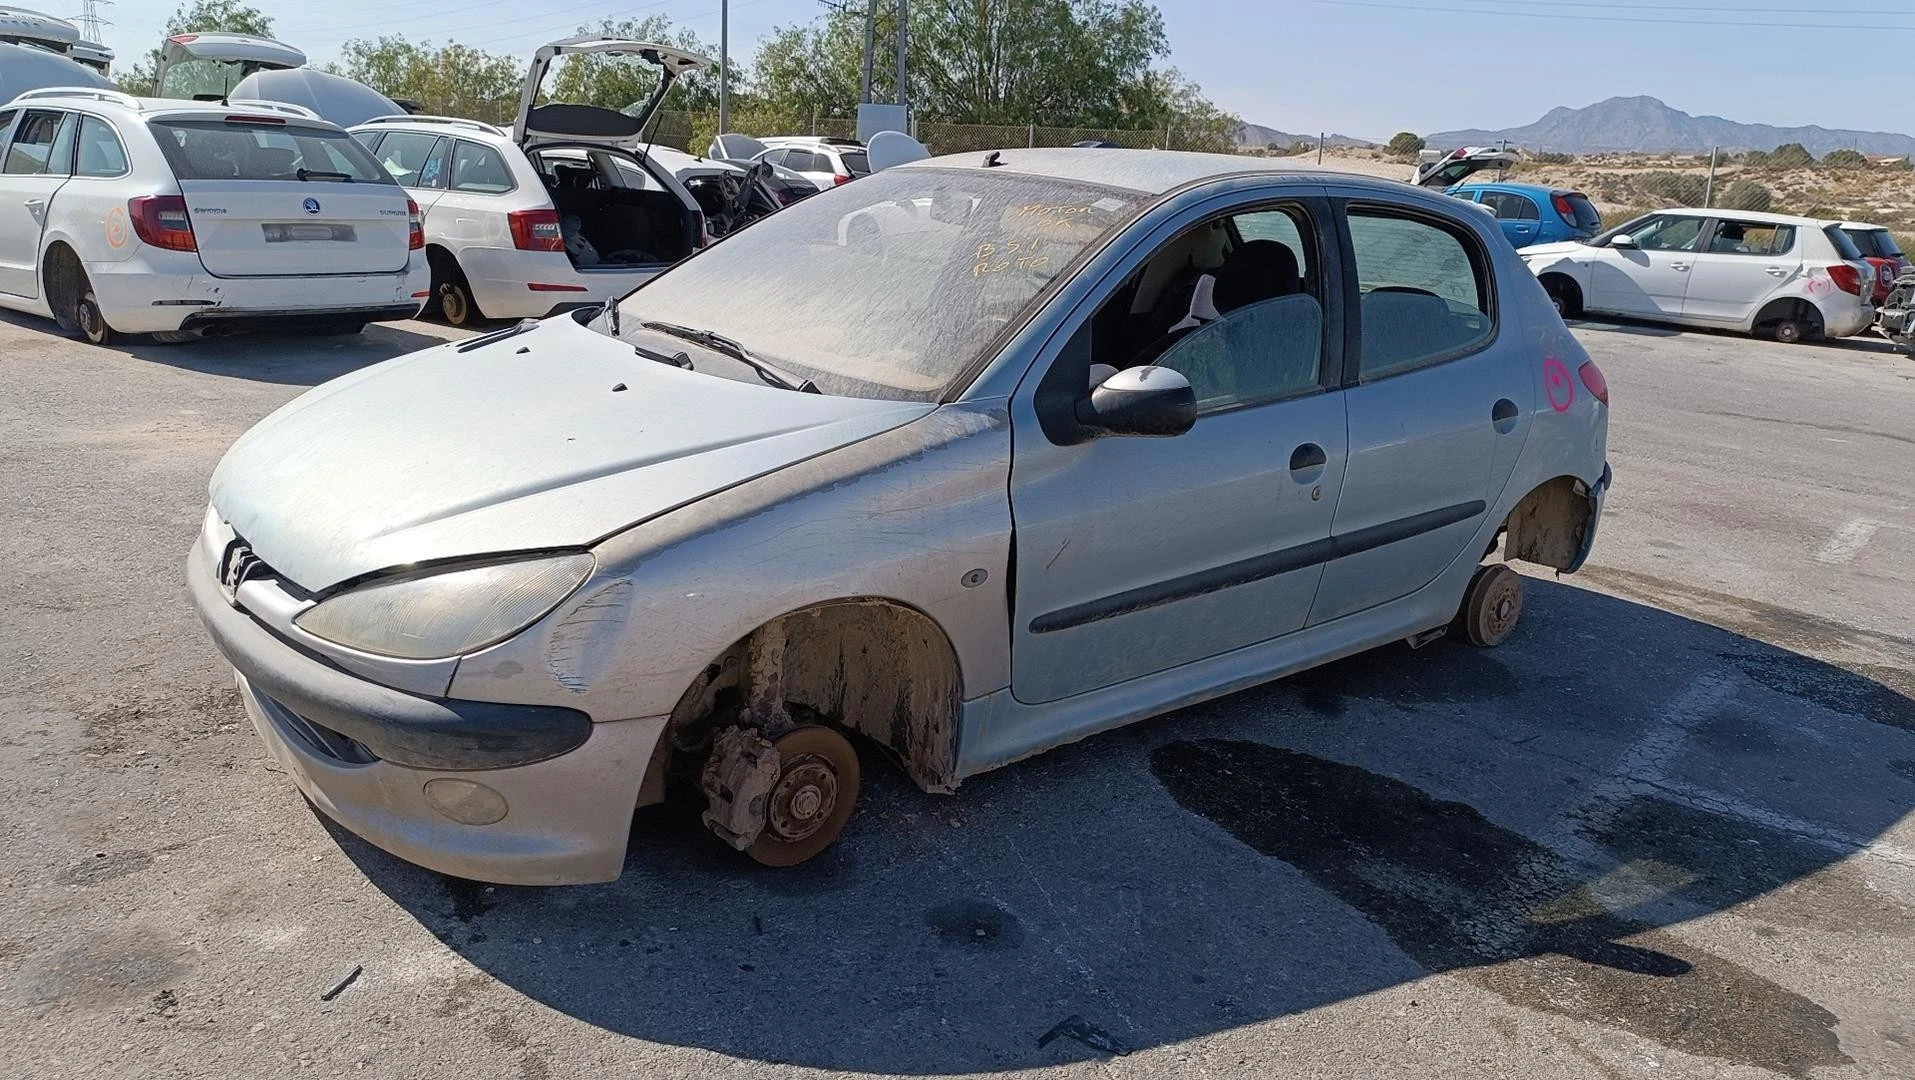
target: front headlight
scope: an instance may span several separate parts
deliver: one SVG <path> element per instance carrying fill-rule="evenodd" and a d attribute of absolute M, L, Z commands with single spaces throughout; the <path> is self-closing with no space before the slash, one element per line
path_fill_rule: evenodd
<path fill-rule="evenodd" d="M 299 615 L 293 622 L 301 629 L 323 639 L 361 651 L 408 659 L 435 659 L 463 655 L 504 640 L 546 615 L 585 581 L 595 565 L 592 555 L 580 553 L 540 559 L 493 563 L 368 584 L 326 600 Z"/>

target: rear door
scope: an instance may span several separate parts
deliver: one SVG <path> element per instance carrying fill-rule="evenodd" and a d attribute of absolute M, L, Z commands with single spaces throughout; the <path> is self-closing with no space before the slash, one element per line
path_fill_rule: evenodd
<path fill-rule="evenodd" d="M 1750 321 L 1761 304 L 1804 273 L 1797 228 L 1792 225 L 1744 221 L 1726 217 L 1714 220 L 1695 256 L 1683 307 L 1685 317 L 1711 323 L 1740 326 Z"/>
<path fill-rule="evenodd" d="M 76 119 L 72 114 L 56 110 L 31 109 L 20 112 L 16 123 L 0 123 L 0 133 L 8 134 L 0 164 L 0 291 L 27 298 L 39 296 L 38 265 L 40 243 L 55 192 L 67 182 L 71 169 Z M 0 116 L 11 120 L 15 114 L 8 111 Z"/>
<path fill-rule="evenodd" d="M 1540 209 L 1534 200 L 1520 193 L 1507 191 L 1493 190 L 1483 192 L 1481 203 L 1492 211 L 1501 229 L 1514 247 L 1520 249 L 1537 243 L 1541 222 Z"/>
<path fill-rule="evenodd" d="M 185 198 L 202 265 L 215 276 L 296 276 L 403 272 L 410 258 L 407 195 L 356 140 L 338 128 L 273 117 L 194 115 L 151 120 L 155 137 L 172 166 Z"/>
<path fill-rule="evenodd" d="M 1491 254 L 1473 228 L 1409 207 L 1366 201 L 1354 191 L 1345 215 L 1359 314 L 1354 370 L 1345 380 L 1349 456 L 1333 524 L 1333 559 L 1327 565 L 1308 619 L 1313 626 L 1393 600 L 1424 587 L 1460 556 L 1475 537 L 1511 473 L 1527 436 L 1535 393 L 1520 326 L 1499 326 Z"/>

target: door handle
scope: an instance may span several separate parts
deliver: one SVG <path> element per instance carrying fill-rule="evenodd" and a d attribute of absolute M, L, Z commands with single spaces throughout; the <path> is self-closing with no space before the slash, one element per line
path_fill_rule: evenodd
<path fill-rule="evenodd" d="M 46 204 L 45 199 L 28 199 L 23 202 L 26 209 L 37 221 L 43 221 Z"/>
<path fill-rule="evenodd" d="M 1306 443 L 1299 446 L 1294 450 L 1290 460 L 1290 471 L 1299 472 L 1313 468 L 1321 467 L 1327 464 L 1327 455 L 1321 446 L 1313 443 Z"/>
<path fill-rule="evenodd" d="M 1765 272 L 1773 276 L 1780 277 L 1788 273 L 1787 268 L 1778 266 L 1765 267 Z"/>
<path fill-rule="evenodd" d="M 1518 405 L 1512 400 L 1505 397 L 1496 401 L 1492 408 L 1492 421 L 1500 427 L 1517 419 L 1519 412 Z"/>
<path fill-rule="evenodd" d="M 1683 262 L 1677 262 L 1669 264 L 1672 270 L 1687 272 L 1690 268 L 1690 264 Z"/>

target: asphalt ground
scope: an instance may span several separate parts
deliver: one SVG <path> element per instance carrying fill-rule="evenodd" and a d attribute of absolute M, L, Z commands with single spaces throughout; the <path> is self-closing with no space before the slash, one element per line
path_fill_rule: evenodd
<path fill-rule="evenodd" d="M 1614 490 L 1590 567 L 1574 577 L 1532 576 L 1522 625 L 1500 649 L 1395 646 L 1103 736 L 967 782 L 956 797 L 923 796 L 874 755 L 867 763 L 864 804 L 837 848 L 794 871 L 762 870 L 704 835 L 683 805 L 644 810 L 619 883 L 546 890 L 456 882 L 393 859 L 321 820 L 265 756 L 185 598 L 181 570 L 218 456 L 250 424 L 309 385 L 451 335 L 429 323 L 374 327 L 358 338 L 253 338 L 180 347 L 89 348 L 23 316 L 0 322 L 0 1077 L 779 1077 L 1028 1073 L 1050 1077 L 1910 1077 L 1915 1061 L 1915 362 L 1873 342 L 1797 347 L 1639 326 L 1579 325 L 1612 388 Z"/>

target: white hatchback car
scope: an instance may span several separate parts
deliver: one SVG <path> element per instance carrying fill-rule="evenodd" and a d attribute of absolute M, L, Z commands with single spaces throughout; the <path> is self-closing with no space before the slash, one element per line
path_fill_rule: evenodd
<path fill-rule="evenodd" d="M 703 56 L 652 43 L 584 36 L 544 45 L 534 54 L 513 132 L 474 121 L 428 115 L 375 118 L 351 130 L 423 208 L 432 281 L 432 307 L 454 326 L 488 318 L 542 317 L 556 311 L 621 297 L 671 264 L 706 245 L 710 238 L 699 202 L 666 166 L 651 160 L 646 143 L 650 122 L 678 75 L 712 63 Z M 633 114 L 583 104 L 537 103 L 544 76 L 559 57 L 583 54 L 637 57 L 658 66 L 661 78 L 650 99 Z"/>
<path fill-rule="evenodd" d="M 1587 240 L 1530 246 L 1519 253 L 1566 318 L 1588 312 L 1768 335 L 1788 343 L 1857 334 L 1871 325 L 1874 272 L 1842 230 L 1832 222 L 1767 213 L 1677 208 L 1645 215 Z"/>
<path fill-rule="evenodd" d="M 411 319 L 427 296 L 421 221 L 405 193 L 345 131 L 295 106 L 257 101 L 195 102 L 135 98 L 109 89 L 53 88 L 23 92 L 0 112 L 0 306 L 47 316 L 101 344 L 116 332 L 151 334 L 163 342 L 266 326 L 352 332 L 372 321 Z"/>
<path fill-rule="evenodd" d="M 869 174 L 871 169 L 864 144 L 854 139 L 827 137 L 772 137 L 761 140 L 768 149 L 759 155 L 757 159 L 802 175 L 822 191 Z"/>

